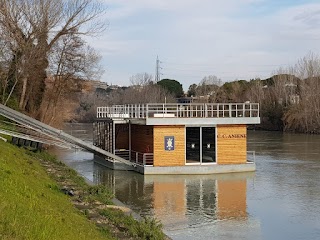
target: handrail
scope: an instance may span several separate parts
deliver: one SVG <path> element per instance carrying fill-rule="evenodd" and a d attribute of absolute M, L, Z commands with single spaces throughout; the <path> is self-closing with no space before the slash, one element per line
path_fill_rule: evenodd
<path fill-rule="evenodd" d="M 97 118 L 130 119 L 161 118 L 245 118 L 260 117 L 259 108 L 259 103 L 207 103 L 173 104 L 169 103 L 165 104 L 161 103 L 151 103 L 147 104 L 141 104 L 119 105 L 115 105 L 107 107 L 97 107 Z"/>
<path fill-rule="evenodd" d="M 153 166 L 153 153 L 144 153 L 131 150 L 131 154 L 130 155 L 130 150 L 124 149 L 116 149 L 115 151 L 115 155 L 116 155 L 131 162 L 137 164 L 135 165 L 148 166 Z"/>

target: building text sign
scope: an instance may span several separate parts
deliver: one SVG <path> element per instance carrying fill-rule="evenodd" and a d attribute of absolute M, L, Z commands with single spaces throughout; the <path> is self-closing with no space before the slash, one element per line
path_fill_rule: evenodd
<path fill-rule="evenodd" d="M 238 139 L 242 139 L 247 137 L 247 135 L 245 134 L 218 134 L 217 137 L 220 138 L 231 138 L 235 139 L 234 138 Z"/>
<path fill-rule="evenodd" d="M 165 150 L 168 151 L 173 151 L 175 147 L 175 141 L 174 136 L 165 136 L 164 138 Z"/>

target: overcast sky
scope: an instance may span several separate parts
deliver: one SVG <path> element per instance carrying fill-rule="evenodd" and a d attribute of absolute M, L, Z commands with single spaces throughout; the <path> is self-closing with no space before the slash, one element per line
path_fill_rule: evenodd
<path fill-rule="evenodd" d="M 270 76 L 279 68 L 294 64 L 298 59 L 306 55 L 311 51 L 317 54 L 320 53 L 320 0 L 314 0 L 104 0 L 107 7 L 106 18 L 109 24 L 107 31 L 97 38 L 93 38 L 89 42 L 103 57 L 102 62 L 105 72 L 101 80 L 111 84 L 130 85 L 129 76 L 145 72 L 155 75 L 156 58 L 158 54 L 161 64 L 162 78 L 176 79 L 183 84 L 185 90 L 191 83 L 199 83 L 204 76 L 215 75 L 225 81 L 232 81 L 237 79 L 266 78 Z"/>

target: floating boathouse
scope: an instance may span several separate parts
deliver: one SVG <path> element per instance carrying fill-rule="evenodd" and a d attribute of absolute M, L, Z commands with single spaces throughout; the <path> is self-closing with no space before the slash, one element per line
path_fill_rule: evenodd
<path fill-rule="evenodd" d="M 204 174 L 255 171 L 255 152 L 247 152 L 247 124 L 260 124 L 259 103 L 242 103 L 168 104 L 157 103 L 155 104 L 143 104 L 117 105 L 97 108 L 97 120 L 94 124 L 94 145 L 119 156 L 128 161 L 128 163 L 110 160 L 95 156 L 95 160 L 99 163 L 116 170 L 133 170 L 145 174 Z"/>

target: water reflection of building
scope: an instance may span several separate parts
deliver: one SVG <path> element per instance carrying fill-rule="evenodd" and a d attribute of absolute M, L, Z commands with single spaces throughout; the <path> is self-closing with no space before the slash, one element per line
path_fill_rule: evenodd
<path fill-rule="evenodd" d="M 115 197 L 135 210 L 145 214 L 151 214 L 162 221 L 165 226 L 169 226 L 174 228 L 178 226 L 201 225 L 203 222 L 212 223 L 218 220 L 223 220 L 230 219 L 243 221 L 247 219 L 247 178 L 253 174 L 236 174 L 185 176 L 168 175 L 162 176 L 143 176 L 132 172 L 128 172 L 105 170 L 96 174 L 95 180 L 106 184 L 114 189 Z"/>
<path fill-rule="evenodd" d="M 178 180 L 173 182 L 170 179 L 162 178 L 156 181 L 145 179 L 146 182 L 154 185 L 153 192 L 153 213 L 156 218 L 161 220 L 165 225 L 179 224 L 187 222 L 185 214 L 187 208 L 186 203 L 186 191 L 184 181 Z"/>
<path fill-rule="evenodd" d="M 246 179 L 242 179 L 230 180 L 227 179 L 223 180 L 217 180 L 217 194 L 218 198 L 217 205 L 217 219 L 224 219 L 241 218 L 245 219 L 247 216 L 247 199 L 246 195 L 247 191 L 247 183 Z"/>

